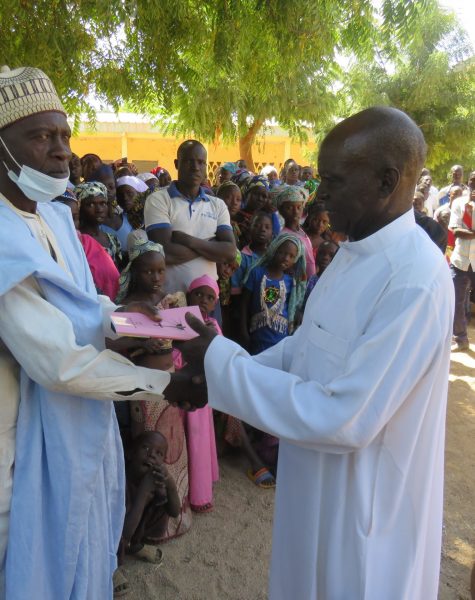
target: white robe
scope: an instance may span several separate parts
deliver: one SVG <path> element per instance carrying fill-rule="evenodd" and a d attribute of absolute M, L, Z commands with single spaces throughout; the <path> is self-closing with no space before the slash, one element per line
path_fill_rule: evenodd
<path fill-rule="evenodd" d="M 301 328 L 294 335 L 254 358 L 234 343 L 218 335 L 210 346 L 204 359 L 211 406 L 239 418 L 280 438 L 280 444 L 269 597 L 273 600 L 435 600 L 437 596 L 442 522 L 444 433 L 453 307 L 453 287 L 444 257 L 422 229 L 416 226 L 412 210 L 365 240 L 344 243 L 309 298 Z"/>

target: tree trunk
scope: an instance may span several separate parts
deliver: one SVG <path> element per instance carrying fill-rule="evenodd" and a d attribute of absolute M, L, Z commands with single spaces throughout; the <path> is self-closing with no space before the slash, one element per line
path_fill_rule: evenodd
<path fill-rule="evenodd" d="M 252 145 L 259 130 L 263 124 L 264 120 L 262 119 L 256 119 L 253 123 L 249 128 L 245 135 L 240 137 L 239 140 L 240 158 L 246 161 L 247 166 L 249 170 L 254 171 L 254 163 L 252 153 Z"/>

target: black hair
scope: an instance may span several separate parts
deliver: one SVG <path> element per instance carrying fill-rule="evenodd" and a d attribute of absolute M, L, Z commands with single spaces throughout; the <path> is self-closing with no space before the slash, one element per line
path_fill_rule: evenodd
<path fill-rule="evenodd" d="M 203 144 L 197 140 L 192 139 L 184 141 L 182 144 L 181 143 L 177 150 L 177 159 L 180 159 L 185 150 L 186 150 L 191 147 L 200 146 L 206 151 L 206 150 Z"/>
<path fill-rule="evenodd" d="M 272 225 L 272 213 L 261 210 L 260 210 L 255 213 L 254 214 L 251 221 L 250 225 L 251 229 L 259 219 L 264 218 L 268 218 L 271 222 Z"/>
<path fill-rule="evenodd" d="M 227 198 L 231 191 L 238 189 L 241 193 L 241 190 L 238 185 L 231 181 L 226 181 L 217 188 L 216 195 L 217 197 L 224 200 Z"/>
<path fill-rule="evenodd" d="M 144 431 L 128 442 L 126 456 L 129 460 L 136 451 L 145 438 L 149 435 L 158 435 L 162 437 L 165 441 L 168 447 L 168 441 L 165 435 L 158 431 L 154 431 L 150 430 L 151 431 Z"/>

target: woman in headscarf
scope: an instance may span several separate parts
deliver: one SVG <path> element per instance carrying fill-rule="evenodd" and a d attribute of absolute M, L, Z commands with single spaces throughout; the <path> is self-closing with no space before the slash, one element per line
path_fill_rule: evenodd
<path fill-rule="evenodd" d="M 271 189 L 282 184 L 279 178 L 277 170 L 274 166 L 270 165 L 265 165 L 261 170 L 260 175 L 267 178 L 269 185 L 270 189 Z"/>
<path fill-rule="evenodd" d="M 123 217 L 127 222 L 127 226 L 131 229 L 141 229 L 144 225 L 143 211 L 146 199 L 151 192 L 147 184 L 137 177 L 133 176 L 125 176 L 117 179 L 117 200 L 119 205 L 123 211 Z"/>
<path fill-rule="evenodd" d="M 126 254 L 127 241 L 127 237 L 132 229 L 129 224 L 126 216 L 123 215 L 123 211 L 118 205 L 116 197 L 116 184 L 112 167 L 102 163 L 99 168 L 93 172 L 88 176 L 87 181 L 96 181 L 104 184 L 107 189 L 108 209 L 108 216 L 100 226 L 102 231 L 115 235 L 119 240 L 123 254 Z"/>
<path fill-rule="evenodd" d="M 79 201 L 72 190 L 66 190 L 62 196 L 57 197 L 54 201 L 60 202 L 68 206 L 71 210 L 72 216 L 77 232 L 78 237 L 82 245 L 90 268 L 94 283 L 98 293 L 106 295 L 113 301 L 115 300 L 119 286 L 119 272 L 111 257 L 102 245 L 90 236 L 79 231 Z"/>
<path fill-rule="evenodd" d="M 144 182 L 148 187 L 151 192 L 155 191 L 156 188 L 157 190 L 160 186 L 158 178 L 153 174 L 150 172 L 144 172 L 146 173 L 141 173 L 137 175 L 137 178 Z"/>
<path fill-rule="evenodd" d="M 231 180 L 232 176 L 236 174 L 237 170 L 236 164 L 232 162 L 227 162 L 220 166 L 218 177 L 218 184 L 221 185 L 225 182 Z"/>
<path fill-rule="evenodd" d="M 100 227 L 104 222 L 108 215 L 108 209 L 107 190 L 104 184 L 97 182 L 87 182 L 77 185 L 74 191 L 80 203 L 79 218 L 79 229 L 81 232 L 89 235 L 103 246 L 109 254 L 117 267 L 120 269 L 122 258 L 121 246 L 118 238 L 113 234 L 102 231 Z"/>
<path fill-rule="evenodd" d="M 273 235 L 277 236 L 280 231 L 280 224 L 277 216 L 270 202 L 269 187 L 267 179 L 262 176 L 254 176 L 249 179 L 243 187 L 243 200 L 244 206 L 236 215 L 235 220 L 239 227 L 241 232 L 239 243 L 239 247 L 242 248 L 250 243 L 250 230 L 252 219 L 255 213 L 259 211 L 263 211 L 268 213 L 272 216 L 273 228 Z"/>

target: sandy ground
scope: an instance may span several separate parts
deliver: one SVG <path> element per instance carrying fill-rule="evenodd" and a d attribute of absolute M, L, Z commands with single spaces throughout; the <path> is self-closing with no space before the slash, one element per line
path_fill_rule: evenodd
<path fill-rule="evenodd" d="M 271 531 L 274 491 L 256 489 L 245 476 L 245 462 L 237 456 L 228 456 L 220 461 L 221 479 L 215 489 L 215 509 L 213 513 L 195 516 L 192 530 L 181 538 L 162 545 L 165 563 L 161 567 L 128 560 L 125 567 L 130 584 L 130 593 L 125 597 L 130 600 L 266 600 L 267 576 L 271 542 Z M 470 353 L 452 354 L 447 427 L 444 535 L 439 600 L 470 600 L 469 586 L 470 568 L 475 559 L 475 344 L 472 344 Z M 475 341 L 475 328 L 471 327 L 471 339 Z"/>

